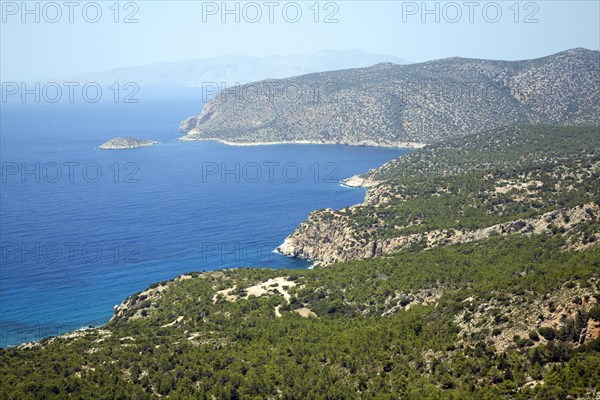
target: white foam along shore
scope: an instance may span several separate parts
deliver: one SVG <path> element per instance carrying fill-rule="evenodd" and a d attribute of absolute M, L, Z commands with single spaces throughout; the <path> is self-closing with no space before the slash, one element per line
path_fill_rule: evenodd
<path fill-rule="evenodd" d="M 398 148 L 411 148 L 416 149 L 424 147 L 427 144 L 412 142 L 379 143 L 372 141 L 363 141 L 355 143 L 344 142 L 326 141 L 300 140 L 281 141 L 259 142 L 238 142 L 230 141 L 218 138 L 203 138 L 193 135 L 186 135 L 179 138 L 179 140 L 186 141 L 214 141 L 231 146 L 259 146 L 274 145 L 297 144 L 307 144 L 330 145 L 343 145 L 365 147 L 375 147 Z"/>

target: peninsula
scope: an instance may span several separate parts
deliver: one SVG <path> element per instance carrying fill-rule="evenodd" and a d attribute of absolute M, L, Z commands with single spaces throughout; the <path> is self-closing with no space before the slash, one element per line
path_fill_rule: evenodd
<path fill-rule="evenodd" d="M 219 140 L 228 144 L 297 143 L 318 143 L 415 148 L 449 138 L 455 138 L 492 129 L 519 124 L 582 125 L 600 126 L 598 79 L 598 51 L 576 48 L 537 59 L 518 61 L 486 60 L 455 57 L 408 65 L 383 63 L 368 67 L 325 72 L 280 79 L 263 80 L 223 90 L 206 102 L 201 113 L 184 120 L 179 127 L 186 140 Z"/>

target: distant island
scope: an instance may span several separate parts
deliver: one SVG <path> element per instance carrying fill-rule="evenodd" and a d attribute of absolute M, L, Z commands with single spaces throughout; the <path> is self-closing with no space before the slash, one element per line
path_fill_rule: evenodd
<path fill-rule="evenodd" d="M 113 138 L 99 146 L 98 148 L 104 150 L 110 150 L 131 149 L 135 148 L 151 146 L 157 144 L 157 141 L 149 140 L 141 140 L 133 138 L 127 137 L 117 137 Z"/>

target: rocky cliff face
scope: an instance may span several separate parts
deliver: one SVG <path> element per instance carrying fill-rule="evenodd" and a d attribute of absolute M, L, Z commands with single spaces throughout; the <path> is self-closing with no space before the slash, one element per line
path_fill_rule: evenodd
<path fill-rule="evenodd" d="M 300 224 L 293 234 L 287 237 L 283 243 L 276 250 L 287 256 L 303 258 L 311 260 L 318 264 L 328 264 L 347 260 L 368 258 L 374 256 L 373 248 L 377 244 L 361 241 L 357 237 L 360 233 L 355 231 L 351 219 L 337 214 L 331 209 L 313 211 L 305 222 Z"/>
<path fill-rule="evenodd" d="M 334 263 L 392 254 L 417 245 L 425 250 L 440 246 L 467 243 L 495 236 L 514 234 L 551 234 L 557 230 L 566 236 L 576 231 L 576 226 L 600 219 L 600 205 L 596 203 L 589 203 L 577 207 L 549 212 L 535 217 L 515 220 L 480 229 L 461 231 L 450 229 L 440 229 L 426 232 L 370 241 L 362 239 L 361 232 L 356 232 L 350 218 L 337 215 L 330 209 L 313 212 L 284 242 L 277 250 L 286 256 L 305 258 L 315 261 L 317 265 L 328 265 Z M 593 241 L 586 244 L 574 243 L 571 247 L 579 249 L 600 241 L 600 235 L 595 235 Z"/>
<path fill-rule="evenodd" d="M 208 102 L 200 115 L 182 122 L 180 129 L 188 139 L 217 139 L 235 142 L 314 141 L 312 142 L 374 145 L 400 145 L 408 143 L 430 143 L 446 138 L 517 123 L 600 124 L 599 52 L 582 49 L 574 49 L 539 59 L 513 62 L 454 58 L 409 65 L 379 64 L 371 67 L 312 74 L 286 79 L 262 81 L 225 90 Z"/>
<path fill-rule="evenodd" d="M 493 236 L 515 234 L 561 234 L 569 239 L 566 247 L 583 248 L 600 243 L 600 235 L 588 233 L 600 218 L 600 150 L 596 150 L 600 136 L 596 127 L 565 128 L 528 126 L 505 128 L 432 145 L 390 162 L 362 176 L 352 177 L 344 182 L 350 186 L 368 187 L 363 203 L 340 210 L 325 209 L 312 212 L 283 243 L 278 250 L 285 255 L 310 259 L 321 265 L 391 254 L 407 248 L 428 249 L 439 246 L 477 241 Z"/>

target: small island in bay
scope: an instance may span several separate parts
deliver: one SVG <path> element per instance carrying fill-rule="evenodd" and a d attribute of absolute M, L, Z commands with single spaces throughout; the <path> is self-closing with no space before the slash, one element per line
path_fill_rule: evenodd
<path fill-rule="evenodd" d="M 150 140 L 141 140 L 133 138 L 117 137 L 109 140 L 98 147 L 99 149 L 108 150 L 130 149 L 155 145 L 159 142 Z"/>

